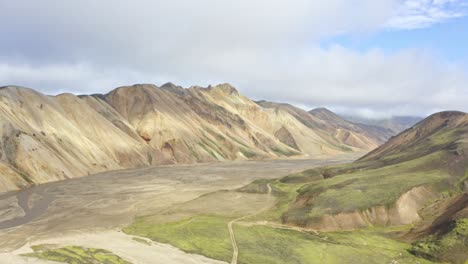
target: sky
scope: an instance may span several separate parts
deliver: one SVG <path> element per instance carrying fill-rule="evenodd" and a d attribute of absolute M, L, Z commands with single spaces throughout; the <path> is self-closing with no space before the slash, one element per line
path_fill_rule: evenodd
<path fill-rule="evenodd" d="M 12 1 L 0 0 L 0 86 L 9 85 L 25 86 L 52 95 L 64 92 L 79 94 L 105 93 L 117 87 L 139 83 L 152 83 L 158 85 L 170 82 L 186 87 L 194 85 L 205 86 L 229 82 L 243 94 L 253 99 L 287 102 L 308 110 L 317 107 L 325 107 L 342 114 L 379 118 L 395 115 L 409 115 L 424 116 L 441 110 L 468 110 L 468 0 L 232 0 L 132 0 L 82 0 L 78 1 L 46 0 L 39 1 L 19 0 Z"/>

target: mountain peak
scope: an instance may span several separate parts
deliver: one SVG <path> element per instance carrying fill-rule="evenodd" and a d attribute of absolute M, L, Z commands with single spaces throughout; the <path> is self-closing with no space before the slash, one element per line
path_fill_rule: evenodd
<path fill-rule="evenodd" d="M 26 87 L 15 85 L 9 85 L 5 86 L 1 86 L 0 88 L 0 91 L 3 91 L 3 93 L 8 94 L 16 94 L 20 93 L 35 94 L 40 94 L 36 90 Z"/>
<path fill-rule="evenodd" d="M 415 127 L 422 129 L 429 130 L 435 128 L 444 127 L 448 127 L 450 128 L 468 124 L 468 114 L 460 111 L 442 111 L 444 112 L 439 112 L 431 115 L 422 121 L 418 123 Z"/>
<path fill-rule="evenodd" d="M 161 89 L 169 91 L 177 94 L 182 95 L 186 93 L 186 89 L 180 86 L 178 86 L 171 82 L 167 82 L 169 83 L 166 83 L 160 87 Z"/>
<path fill-rule="evenodd" d="M 330 110 L 326 108 L 322 107 L 318 108 L 316 108 L 314 109 L 309 111 L 309 113 L 318 118 L 324 120 L 341 120 L 343 119 Z"/>
<path fill-rule="evenodd" d="M 310 112 L 322 112 L 333 113 L 332 111 L 324 107 L 318 107 L 320 108 L 316 108 L 309 111 Z"/>
<path fill-rule="evenodd" d="M 174 88 L 178 87 L 178 86 L 171 82 L 168 82 L 164 84 L 160 87 L 162 88 L 164 87 L 167 88 Z"/>
<path fill-rule="evenodd" d="M 228 83 L 222 83 L 224 84 L 219 84 L 213 87 L 209 86 L 208 89 L 215 91 L 220 91 L 226 94 L 231 95 L 239 95 L 239 94 L 238 90 Z"/>
<path fill-rule="evenodd" d="M 433 118 L 444 118 L 442 119 L 456 118 L 461 116 L 465 116 L 467 113 L 460 111 L 443 111 L 441 112 L 435 113 L 429 116 L 428 119 Z"/>

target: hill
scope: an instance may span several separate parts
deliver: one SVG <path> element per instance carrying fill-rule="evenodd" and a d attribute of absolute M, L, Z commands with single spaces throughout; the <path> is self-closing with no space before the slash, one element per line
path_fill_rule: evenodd
<path fill-rule="evenodd" d="M 401 239 L 415 243 L 409 252 L 436 261 L 445 261 L 461 263 L 467 258 L 468 247 L 462 242 L 468 238 L 467 224 L 468 213 L 468 114 L 462 112 L 450 111 L 435 114 L 418 123 L 413 127 L 392 138 L 384 144 L 353 163 L 312 169 L 284 177 L 275 185 L 282 200 L 276 207 L 276 213 L 284 224 L 294 225 L 316 230 L 331 231 L 371 227 L 403 226 L 398 235 Z"/>
<path fill-rule="evenodd" d="M 423 206 L 447 192 L 458 192 L 464 190 L 466 184 L 466 175 L 468 167 L 468 115 L 460 112 L 443 112 L 432 115 L 412 128 L 391 139 L 386 143 L 363 157 L 354 163 L 308 170 L 298 174 L 290 175 L 282 179 L 281 183 L 297 185 L 297 196 L 283 216 L 283 221 L 313 228 L 328 230 L 344 229 L 376 225 L 393 225 L 413 223 L 422 219 L 418 213 Z"/>
<path fill-rule="evenodd" d="M 83 176 L 103 171 L 162 164 L 208 162 L 235 160 L 317 156 L 330 156 L 353 151 L 369 151 L 382 143 L 382 137 L 376 133 L 355 130 L 318 119 L 306 112 L 292 106 L 272 107 L 266 104 L 257 104 L 241 94 L 228 83 L 205 88 L 195 86 L 187 89 L 169 83 L 159 87 L 148 84 L 119 87 L 106 94 L 82 95 L 62 94 L 55 96 L 48 96 L 28 88 L 13 86 L 0 87 L 0 132 L 2 136 L 0 143 L 0 172 L 4 175 L 0 179 L 0 191 L 14 190 L 40 183 Z"/>

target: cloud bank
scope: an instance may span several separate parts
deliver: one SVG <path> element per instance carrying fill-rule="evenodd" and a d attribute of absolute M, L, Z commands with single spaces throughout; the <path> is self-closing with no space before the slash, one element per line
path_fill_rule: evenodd
<path fill-rule="evenodd" d="M 399 29 L 415 29 L 427 27 L 435 24 L 444 22 L 448 20 L 465 16 L 468 11 L 468 6 L 466 1 L 462 0 L 405 0 L 396 10 L 396 14 L 386 24 L 388 28 Z"/>
<path fill-rule="evenodd" d="M 312 1 L 249 0 L 229 1 L 203 0 L 147 1 L 99 0 L 65 1 L 55 0 L 33 1 L 0 1 L 0 40 L 0 85 L 14 84 L 28 86 L 49 94 L 64 92 L 85 93 L 106 92 L 118 86 L 139 83 L 162 84 L 169 81 L 186 86 L 230 82 L 243 93 L 256 99 L 264 99 L 294 103 L 305 107 L 326 106 L 339 111 L 372 116 L 399 114 L 424 114 L 443 109 L 457 109 L 466 111 L 467 75 L 464 68 L 439 61 L 426 51 L 406 50 L 390 53 L 378 49 L 358 51 L 337 45 L 328 47 L 319 46 L 321 40 L 337 36 L 370 33 L 391 28 L 395 30 L 429 26 L 464 14 L 453 10 L 454 5 L 463 6 L 462 1 L 450 0 L 417 1 L 375 0 L 348 1 L 344 0 Z"/>

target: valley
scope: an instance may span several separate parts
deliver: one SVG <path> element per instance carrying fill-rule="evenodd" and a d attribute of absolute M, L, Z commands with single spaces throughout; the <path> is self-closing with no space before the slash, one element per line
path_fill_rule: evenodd
<path fill-rule="evenodd" d="M 28 259 L 19 255 L 31 251 L 30 246 L 40 244 L 53 244 L 65 246 L 84 246 L 115 251 L 115 245 L 104 243 L 107 239 L 116 237 L 116 244 L 127 247 L 134 248 L 134 252 L 126 252 L 121 256 L 130 257 L 132 263 L 149 263 L 144 261 L 154 257 L 156 253 L 147 254 L 146 250 L 149 245 L 133 240 L 133 236 L 124 235 L 119 230 L 130 225 L 136 217 L 151 214 L 169 212 L 175 208 L 187 206 L 195 212 L 214 211 L 222 212 L 230 207 L 229 203 L 237 200 L 239 212 L 251 211 L 265 206 L 263 195 L 247 195 L 232 200 L 228 197 L 223 198 L 223 194 L 246 185 L 257 179 L 273 179 L 308 168 L 321 165 L 346 162 L 357 158 L 358 154 L 354 153 L 325 160 L 297 159 L 266 161 L 248 161 L 212 164 L 158 166 L 138 169 L 107 172 L 86 177 L 44 184 L 17 192 L 2 194 L 0 201 L 0 236 L 0 263 L 28 263 Z M 174 248 L 155 243 L 152 247 L 158 248 L 159 257 L 174 254 L 174 259 L 167 258 L 168 263 L 214 263 L 214 261 L 192 256 Z M 198 203 L 196 199 L 202 199 L 207 196 L 207 202 Z M 175 261 L 181 257 L 185 262 Z M 212 195 L 219 195 L 212 201 Z M 243 204 L 247 198 L 249 203 Z"/>
<path fill-rule="evenodd" d="M 213 86 L 183 88 L 169 83 L 160 87 L 145 84 L 117 88 L 106 94 L 48 96 L 27 88 L 12 86 L 0 88 L 0 173 L 0 263 L 123 263 L 229 263 L 233 264 L 294 263 L 464 263 L 467 258 L 468 180 L 468 116 L 465 112 L 449 111 L 436 113 L 409 127 L 410 119 L 395 119 L 390 127 L 351 122 L 322 107 L 307 112 L 289 104 L 250 100 L 228 84 Z"/>
<path fill-rule="evenodd" d="M 57 1 L 0 0 L 0 231 L 0 264 L 468 264 L 468 37 L 468 0 L 413 0 L 215 1 L 107 0 Z"/>

